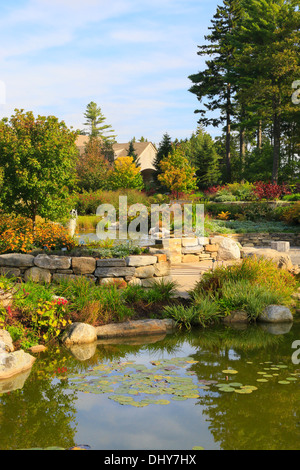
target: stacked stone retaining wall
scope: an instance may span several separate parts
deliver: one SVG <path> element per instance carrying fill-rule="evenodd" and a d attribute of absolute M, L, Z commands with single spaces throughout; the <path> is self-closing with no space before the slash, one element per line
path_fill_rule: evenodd
<path fill-rule="evenodd" d="M 44 282 L 48 283 L 55 282 L 59 282 L 63 279 L 75 279 L 79 277 L 84 276 L 96 283 L 102 284 L 112 282 L 120 282 L 140 285 L 144 287 L 151 287 L 153 281 L 169 278 L 170 270 L 170 262 L 165 254 L 150 255 L 130 256 L 124 259 L 111 258 L 107 259 L 99 259 L 91 257 L 74 257 L 40 254 L 36 256 L 29 254 L 17 254 L 13 253 L 9 254 L 0 255 L 0 274 L 3 275 L 20 278 L 25 281 Z"/>
<path fill-rule="evenodd" d="M 252 247 L 273 248 L 274 242 L 288 242 L 291 247 L 295 247 L 300 246 L 300 233 L 248 233 L 246 234 L 230 234 L 226 235 L 214 234 L 209 237 L 179 238 L 172 238 L 159 240 L 155 247 L 150 249 L 151 254 L 165 253 L 172 264 L 189 263 L 197 263 L 203 261 L 223 260 L 238 259 L 239 257 L 237 246 L 241 248 Z"/>

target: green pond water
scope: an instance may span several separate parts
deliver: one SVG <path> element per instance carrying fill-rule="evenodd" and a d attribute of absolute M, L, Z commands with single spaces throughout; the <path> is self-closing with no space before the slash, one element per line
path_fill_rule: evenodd
<path fill-rule="evenodd" d="M 280 331 L 260 326 L 250 326 L 244 329 L 221 326 L 176 333 L 165 337 L 135 338 L 122 343 L 115 341 L 103 341 L 95 345 L 70 350 L 60 347 L 38 354 L 32 370 L 16 379 L 0 383 L 0 450 L 9 450 L 56 447 L 66 449 L 79 445 L 86 445 L 93 450 L 190 450 L 200 447 L 209 450 L 300 450 L 300 366 L 295 341 L 300 341 L 300 323 L 296 320 L 292 326 L 286 326 Z"/>

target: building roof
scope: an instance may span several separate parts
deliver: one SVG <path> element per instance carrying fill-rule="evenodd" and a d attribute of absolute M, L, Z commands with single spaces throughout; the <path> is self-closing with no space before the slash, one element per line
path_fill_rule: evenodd
<path fill-rule="evenodd" d="M 148 169 L 154 169 L 153 163 L 157 152 L 156 147 L 150 142 L 134 142 L 134 150 L 138 157 L 141 168 L 141 171 Z M 115 155 L 115 159 L 128 156 L 128 151 L 130 143 L 128 142 L 126 143 L 117 143 L 113 144 L 113 148 Z M 86 143 L 89 141 L 90 135 L 79 135 L 76 140 L 76 145 L 81 155 L 84 152 Z"/>

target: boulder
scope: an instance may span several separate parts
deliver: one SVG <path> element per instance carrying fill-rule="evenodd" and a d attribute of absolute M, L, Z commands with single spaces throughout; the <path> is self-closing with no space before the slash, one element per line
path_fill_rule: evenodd
<path fill-rule="evenodd" d="M 293 316 L 289 308 L 285 307 L 286 306 L 274 305 L 269 305 L 269 306 L 265 308 L 263 312 L 258 316 L 258 321 L 268 323 L 288 323 L 293 322 Z"/>
<path fill-rule="evenodd" d="M 243 310 L 239 310 L 232 312 L 230 315 L 223 318 L 223 323 L 227 324 L 236 323 L 248 323 L 248 317 L 247 312 L 246 312 Z"/>
<path fill-rule="evenodd" d="M 71 259 L 70 257 L 41 254 L 34 258 L 34 263 L 36 267 L 53 270 L 60 269 L 69 269 L 71 266 Z"/>
<path fill-rule="evenodd" d="M 36 267 L 32 267 L 25 271 L 24 278 L 25 282 L 30 281 L 38 283 L 50 283 L 51 281 L 51 273 L 49 270 Z"/>
<path fill-rule="evenodd" d="M 74 274 L 93 274 L 96 268 L 96 261 L 94 258 L 88 257 L 75 257 L 73 258 L 72 259 L 72 267 Z"/>
<path fill-rule="evenodd" d="M 214 237 L 212 242 L 212 240 L 211 239 L 211 243 L 217 244 L 219 245 L 218 254 L 218 260 L 222 261 L 237 260 L 241 258 L 241 254 L 239 245 L 233 240 L 227 237 L 223 237 L 219 236 L 221 237 Z"/>
<path fill-rule="evenodd" d="M 0 275 L 7 276 L 5 277 L 11 278 L 15 278 L 20 276 L 21 275 L 21 271 L 19 268 L 7 267 L 1 267 L 0 270 Z"/>
<path fill-rule="evenodd" d="M 126 262 L 127 266 L 136 267 L 140 267 L 152 265 L 156 263 L 157 261 L 157 257 L 155 256 L 140 256 L 134 255 L 126 258 Z"/>
<path fill-rule="evenodd" d="M 24 352 L 22 349 L 17 351 L 8 353 L 8 352 L 0 352 L 0 380 L 9 378 L 31 368 L 35 360 L 35 358 L 29 354 Z"/>
<path fill-rule="evenodd" d="M 166 319 L 162 320 L 144 320 L 114 324 L 110 324 L 102 326 L 96 328 L 98 338 L 104 338 L 119 337 L 130 336 L 149 335 L 166 333 L 173 330 L 175 327 L 175 322 L 170 319 Z"/>
<path fill-rule="evenodd" d="M 198 240 L 198 238 L 183 238 L 182 241 L 182 247 L 195 247 L 199 245 Z"/>
<path fill-rule="evenodd" d="M 95 272 L 94 275 L 99 278 L 104 278 L 109 277 L 107 278 L 114 277 L 133 277 L 135 273 L 135 268 L 133 267 L 98 267 Z"/>
<path fill-rule="evenodd" d="M 169 276 L 171 267 L 171 265 L 170 261 L 162 261 L 154 265 L 154 276 L 157 277 Z"/>
<path fill-rule="evenodd" d="M 93 342 L 97 340 L 97 335 L 95 327 L 91 325 L 84 323 L 75 322 L 68 327 L 64 332 L 62 336 L 62 342 L 67 346 L 75 344 L 88 344 Z"/>
<path fill-rule="evenodd" d="M 11 336 L 8 331 L 1 329 L 0 330 L 0 352 L 5 352 L 3 351 L 9 352 L 13 352 L 14 350 L 13 342 Z"/>
<path fill-rule="evenodd" d="M 10 253 L 12 254 L 6 254 L 0 255 L 0 266 L 19 267 L 30 267 L 34 265 L 34 256 L 26 254 Z"/>
<path fill-rule="evenodd" d="M 7 291 L 3 289 L 0 289 L 0 307 L 6 308 L 9 307 L 13 304 L 13 294 L 15 293 L 15 289 L 11 289 Z"/>
<path fill-rule="evenodd" d="M 113 258 L 109 259 L 105 259 L 97 260 L 96 264 L 97 268 L 117 267 L 126 267 L 126 263 L 125 259 Z"/>
<path fill-rule="evenodd" d="M 293 270 L 293 264 L 289 255 L 285 253 L 279 252 L 275 250 L 269 249 L 268 248 L 264 249 L 247 248 L 243 247 L 242 252 L 242 258 L 251 257 L 263 258 L 274 261 L 279 269 Z"/>
<path fill-rule="evenodd" d="M 148 265 L 150 266 L 145 266 L 137 267 L 135 270 L 135 277 L 144 279 L 153 277 L 155 272 L 155 269 L 153 265 Z"/>

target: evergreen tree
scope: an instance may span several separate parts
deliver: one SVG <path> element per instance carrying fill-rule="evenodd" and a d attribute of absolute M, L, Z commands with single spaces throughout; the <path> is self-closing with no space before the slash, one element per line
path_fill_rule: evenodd
<path fill-rule="evenodd" d="M 221 178 L 220 161 L 221 157 L 218 155 L 215 144 L 211 136 L 201 128 L 198 128 L 196 134 L 193 134 L 190 140 L 190 158 L 192 163 L 195 167 L 198 185 L 201 188 L 206 188 L 218 184 Z"/>
<path fill-rule="evenodd" d="M 172 143 L 171 138 L 168 133 L 165 133 L 160 143 L 159 144 L 158 149 L 154 163 L 155 170 L 154 181 L 156 185 L 160 185 L 161 183 L 158 177 L 161 173 L 162 171 L 160 165 L 161 161 L 166 158 L 167 156 L 173 152 L 173 147 Z"/>
<path fill-rule="evenodd" d="M 137 165 L 135 166 L 140 166 L 139 159 L 139 158 L 135 150 L 134 145 L 134 139 L 130 141 L 128 150 L 127 151 L 127 156 L 128 156 L 132 157 L 134 162 Z"/>
<path fill-rule="evenodd" d="M 273 154 L 272 182 L 277 183 L 279 176 L 280 162 L 284 124 L 286 120 L 295 122 L 297 111 L 291 100 L 291 83 L 300 75 L 300 56 L 299 51 L 300 31 L 299 0 L 252 0 L 247 2 L 241 28 L 233 32 L 232 41 L 235 46 L 235 56 L 236 60 L 235 67 L 237 82 L 243 91 L 244 101 L 248 110 L 248 115 L 255 116 L 258 132 L 258 149 L 262 147 L 262 122 L 269 126 L 272 130 Z"/>
<path fill-rule="evenodd" d="M 104 123 L 106 119 L 103 115 L 100 107 L 98 107 L 96 103 L 92 101 L 87 106 L 86 111 L 84 115 L 87 120 L 84 124 L 89 127 L 90 131 L 89 135 L 92 137 L 100 137 L 104 141 L 108 140 L 114 142 L 116 135 L 110 134 L 113 133 L 112 126 Z M 106 133 L 110 133 L 107 137 Z"/>
<path fill-rule="evenodd" d="M 224 0 L 222 6 L 218 6 L 210 27 L 211 33 L 204 38 L 209 43 L 198 47 L 198 55 L 211 57 L 206 62 L 206 69 L 189 77 L 194 85 L 188 90 L 195 94 L 201 103 L 207 97 L 207 103 L 203 103 L 206 109 L 196 110 L 202 116 L 198 122 L 204 125 L 212 125 L 217 127 L 221 124 L 225 123 L 226 140 L 226 158 L 227 182 L 231 182 L 231 152 L 230 154 L 231 128 L 233 111 L 233 98 L 235 91 L 231 79 L 231 70 L 235 61 L 235 49 L 230 39 L 232 32 L 239 27 L 242 10 L 242 2 L 237 0 Z M 210 118 L 206 117 L 207 111 L 214 112 L 219 109 L 219 116 L 215 116 Z"/>

